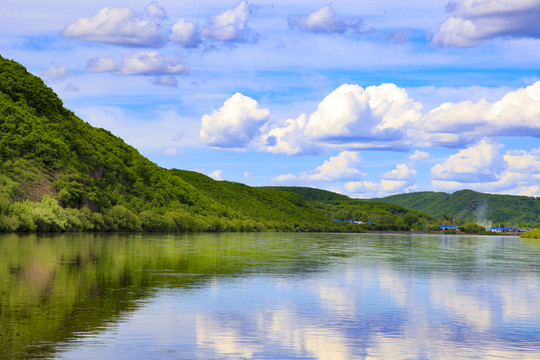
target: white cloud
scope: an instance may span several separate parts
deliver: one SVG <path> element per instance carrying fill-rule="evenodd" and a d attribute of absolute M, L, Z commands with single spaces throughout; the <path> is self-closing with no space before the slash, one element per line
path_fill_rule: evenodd
<path fill-rule="evenodd" d="M 248 17 L 250 13 L 249 4 L 245 1 L 241 1 L 236 7 L 229 9 L 218 15 L 211 17 L 208 22 L 208 25 L 201 30 L 201 38 L 211 38 L 222 41 L 246 41 L 245 37 L 249 31 L 247 24 Z"/>
<path fill-rule="evenodd" d="M 476 145 L 460 151 L 446 159 L 444 163 L 435 165 L 432 169 L 432 190 L 451 191 L 467 188 L 484 192 L 531 195 L 540 195 L 540 149 L 535 149 L 529 152 L 520 150 L 508 151 L 505 155 L 501 153 L 502 146 L 486 140 L 482 140 Z"/>
<path fill-rule="evenodd" d="M 540 81 L 528 87 L 508 92 L 497 101 L 491 102 L 481 98 L 478 102 L 466 101 L 451 103 L 445 103 L 426 113 L 422 113 L 423 105 L 413 100 L 404 89 L 392 84 L 385 84 L 363 88 L 357 85 L 342 85 L 323 99 L 318 106 L 317 110 L 309 115 L 301 114 L 297 119 L 274 120 L 268 115 L 257 123 L 259 131 L 250 132 L 251 138 L 246 136 L 236 145 L 243 148 L 252 146 L 259 151 L 292 155 L 341 150 L 382 149 L 402 151 L 415 147 L 443 146 L 447 147 L 466 146 L 474 143 L 483 138 L 493 138 L 501 136 L 528 137 L 540 137 Z M 430 154 L 418 150 L 410 157 L 411 161 L 425 160 Z"/>
<path fill-rule="evenodd" d="M 358 179 L 366 175 L 360 171 L 363 161 L 360 156 L 359 152 L 343 151 L 336 156 L 332 157 L 314 170 L 307 172 L 303 172 L 296 176 L 292 174 L 288 174 L 280 175 L 271 180 L 274 183 L 280 183 L 287 182 L 291 183 L 300 181 L 301 182 L 321 182 L 342 181 Z"/>
<path fill-rule="evenodd" d="M 415 150 L 414 153 L 409 156 L 408 159 L 415 162 L 418 161 L 426 160 L 430 158 L 430 154 L 426 152 L 418 150 Z"/>
<path fill-rule="evenodd" d="M 316 141 L 310 141 L 305 135 L 305 127 L 308 121 L 306 115 L 302 114 L 299 118 L 267 124 L 263 128 L 262 134 L 257 143 L 259 151 L 274 153 L 280 153 L 289 155 L 293 155 L 307 153 L 316 153 L 320 152 L 321 148 L 317 146 Z"/>
<path fill-rule="evenodd" d="M 348 194 L 353 197 L 381 197 L 393 194 L 413 191 L 417 189 L 415 184 L 417 171 L 405 164 L 398 164 L 394 170 L 382 174 L 380 182 L 376 183 L 368 181 L 352 181 L 345 184 L 345 189 Z"/>
<path fill-rule="evenodd" d="M 387 148 L 404 147 L 408 145 L 408 141 L 405 137 L 406 125 L 419 119 L 422 106 L 409 98 L 405 90 L 397 87 L 393 84 L 383 84 L 379 86 L 372 86 L 365 89 L 357 85 L 343 85 L 327 96 L 319 105 L 317 110 L 308 117 L 304 115 L 295 120 L 290 120 L 270 126 L 262 141 L 262 149 L 270 152 L 294 154 L 312 151 L 318 147 L 308 145 L 314 143 L 327 148 L 350 149 Z"/>
<path fill-rule="evenodd" d="M 385 180 L 410 181 L 415 179 L 417 171 L 404 164 L 398 164 L 395 170 L 383 173 L 381 177 Z"/>
<path fill-rule="evenodd" d="M 100 73 L 105 72 L 116 72 L 119 68 L 117 62 L 113 59 L 109 57 L 97 57 L 89 60 L 86 66 L 85 71 L 90 72 Z"/>
<path fill-rule="evenodd" d="M 40 74 L 43 77 L 52 82 L 56 82 L 65 80 L 66 79 L 72 75 L 67 69 L 66 65 L 65 64 L 57 66 L 56 66 L 54 62 L 51 62 L 49 68 L 45 71 Z"/>
<path fill-rule="evenodd" d="M 483 182 L 496 181 L 500 173 L 504 166 L 504 160 L 500 152 L 501 145 L 498 145 L 491 141 L 486 140 L 482 140 L 476 146 L 461 150 L 456 154 L 451 156 L 442 164 L 438 164 L 433 167 L 431 171 L 432 180 L 439 180 L 465 182 L 471 183 L 474 182 Z"/>
<path fill-rule="evenodd" d="M 178 154 L 177 149 L 176 147 L 170 147 L 163 151 L 163 154 L 169 156 L 176 156 Z"/>
<path fill-rule="evenodd" d="M 119 75 L 161 75 L 180 74 L 187 71 L 187 67 L 177 59 L 172 58 L 153 51 L 142 51 L 130 56 L 123 58 L 123 65 L 119 71 Z"/>
<path fill-rule="evenodd" d="M 165 10 L 160 6 L 159 5 L 157 1 L 154 1 L 150 3 L 145 7 L 146 14 L 151 18 L 159 18 L 163 19 L 167 18 L 167 15 Z"/>
<path fill-rule="evenodd" d="M 210 115 L 204 115 L 201 120 L 201 125 L 200 138 L 201 142 L 214 147 L 235 149 L 247 146 L 260 131 L 260 127 L 269 120 L 270 114 L 269 109 L 261 109 L 256 101 L 237 92 L 236 94 L 229 98 L 219 110 L 215 111 Z"/>
<path fill-rule="evenodd" d="M 363 162 L 359 152 L 344 151 L 334 157 L 331 157 L 313 171 L 308 173 L 302 174 L 300 177 L 307 180 L 314 181 L 326 181 L 349 180 L 361 177 L 365 175 L 360 170 L 362 166 Z"/>
<path fill-rule="evenodd" d="M 216 170 L 211 173 L 208 174 L 208 176 L 214 179 L 219 181 L 223 180 L 223 171 L 221 170 Z"/>
<path fill-rule="evenodd" d="M 88 72 L 94 72 L 98 73 L 109 72 L 115 75 L 122 75 L 120 76 L 131 75 L 156 76 L 151 82 L 155 84 L 160 85 L 175 87 L 177 86 L 177 81 L 175 75 L 179 75 L 188 71 L 188 68 L 178 59 L 167 56 L 154 51 L 143 51 L 124 57 L 122 63 L 120 64 L 110 57 L 99 57 L 88 60 L 85 70 Z"/>
<path fill-rule="evenodd" d="M 200 36 L 200 32 L 198 28 L 197 24 L 194 23 L 181 18 L 174 24 L 172 28 L 172 32 L 169 38 L 172 41 L 180 43 L 182 46 L 187 48 L 197 46 L 201 41 Z"/>
<path fill-rule="evenodd" d="M 464 0 L 451 4 L 451 14 L 447 20 L 440 25 L 439 30 L 433 35 L 432 44 L 439 46 L 449 46 L 468 47 L 477 45 L 495 38 L 540 38 L 540 28 L 538 24 L 540 20 L 540 2 L 533 0 Z"/>
<path fill-rule="evenodd" d="M 288 173 L 290 174 L 285 174 L 279 175 L 273 178 L 271 182 L 274 183 L 295 183 L 297 180 L 297 176 L 293 175 L 295 174 Z"/>
<path fill-rule="evenodd" d="M 409 135 L 414 138 L 418 146 L 469 144 L 484 136 L 531 136 L 540 137 L 540 81 L 532 85 L 518 90 L 509 92 L 498 101 L 491 103 L 483 99 L 475 103 L 468 101 L 456 103 L 445 103 L 425 115 L 417 126 L 409 131 Z"/>
<path fill-rule="evenodd" d="M 154 1 L 147 6 L 146 11 L 148 16 L 144 16 L 136 12 L 130 8 L 111 8 L 107 7 L 100 9 L 98 13 L 91 17 L 81 18 L 66 27 L 62 32 L 63 36 L 94 42 L 126 46 L 156 47 L 160 47 L 164 45 L 166 41 L 163 35 L 164 29 L 160 22 L 162 18 L 166 17 L 165 11 Z"/>
<path fill-rule="evenodd" d="M 358 29 L 362 23 L 362 19 L 348 18 L 339 18 L 336 16 L 333 6 L 327 5 L 311 13 L 307 16 L 302 18 L 289 18 L 289 28 L 297 28 L 306 31 L 321 33 L 343 33 L 350 29 Z"/>

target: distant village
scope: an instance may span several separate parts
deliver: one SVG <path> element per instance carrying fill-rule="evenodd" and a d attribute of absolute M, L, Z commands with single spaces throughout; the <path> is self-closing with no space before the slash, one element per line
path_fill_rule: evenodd
<path fill-rule="evenodd" d="M 514 234 L 520 234 L 529 231 L 534 230 L 534 228 L 529 228 L 525 229 L 519 228 L 495 227 L 486 228 L 486 231 L 490 231 L 495 233 L 511 235 Z M 451 230 L 458 231 L 461 226 L 439 224 L 441 225 L 437 225 L 442 231 Z M 351 220 L 342 220 L 345 222 L 352 223 L 360 225 L 373 225 L 373 222 L 367 222 Z M 341 220 L 335 219 L 334 221 L 339 222 Z"/>

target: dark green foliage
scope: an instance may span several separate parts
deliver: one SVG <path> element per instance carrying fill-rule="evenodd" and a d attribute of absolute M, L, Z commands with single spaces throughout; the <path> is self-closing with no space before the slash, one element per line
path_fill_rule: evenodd
<path fill-rule="evenodd" d="M 461 232 L 473 234 L 481 234 L 487 231 L 486 230 L 485 228 L 481 226 L 471 222 L 466 222 L 458 227 Z"/>
<path fill-rule="evenodd" d="M 92 127 L 63 107 L 61 100 L 37 77 L 15 62 L 0 57 L 0 231 L 179 231 L 360 231 L 345 224 L 336 224 L 304 202 L 299 196 L 287 192 L 267 190 L 230 182 L 218 182 L 198 173 L 161 168 L 144 157 L 135 149 L 106 130 Z"/>
<path fill-rule="evenodd" d="M 188 171 L 164 169 L 151 162 L 122 140 L 104 129 L 94 128 L 63 107 L 61 100 L 38 78 L 27 72 L 25 68 L 15 62 L 0 57 L 0 232 L 17 231 L 145 231 L 182 232 L 217 231 L 343 231 L 428 229 L 430 225 L 439 223 L 432 217 L 416 210 L 409 210 L 394 204 L 351 199 L 346 196 L 322 190 L 298 187 L 278 187 L 256 188 L 228 181 L 216 181 L 204 175 Z M 483 193 L 463 193 L 458 203 L 467 204 L 464 209 L 455 209 L 442 193 L 426 193 L 426 199 L 436 199 L 432 206 L 444 214 L 449 214 L 448 220 L 466 218 L 467 211 L 476 211 L 481 203 L 499 210 L 491 221 L 499 221 L 520 212 L 510 206 L 493 207 L 491 198 L 486 200 Z M 538 202 L 524 201 L 519 204 L 535 209 L 538 217 Z M 350 221 L 374 223 L 370 226 L 350 223 Z M 417 209 L 417 203 L 402 205 Z M 449 204 L 441 206 L 441 201 Z"/>
<path fill-rule="evenodd" d="M 341 222 L 350 222 L 349 227 L 361 227 L 369 230 L 390 231 L 426 230 L 426 225 L 436 224 L 439 221 L 433 217 L 419 211 L 407 209 L 398 205 L 379 202 L 374 202 L 357 199 L 353 199 L 343 195 L 323 190 L 304 187 L 266 187 L 265 189 L 277 190 L 290 192 L 298 195 L 310 205 L 324 214 L 329 218 Z M 350 223 L 354 221 L 364 223 L 360 224 Z M 368 226 L 367 223 L 373 223 Z"/>
<path fill-rule="evenodd" d="M 350 200 L 350 198 L 344 195 L 336 193 L 329 191 L 319 189 L 307 187 L 300 187 L 279 186 L 275 187 L 266 187 L 264 188 L 278 190 L 296 194 L 300 196 L 304 201 L 335 201 Z"/>
<path fill-rule="evenodd" d="M 396 204 L 421 211 L 440 218 L 445 215 L 450 218 L 467 221 L 473 221 L 478 223 L 489 222 L 497 224 L 502 222 L 519 226 L 540 224 L 540 199 L 532 197 L 478 193 L 470 190 L 462 190 L 451 194 L 439 192 L 420 192 L 395 195 L 384 198 L 371 200 Z"/>

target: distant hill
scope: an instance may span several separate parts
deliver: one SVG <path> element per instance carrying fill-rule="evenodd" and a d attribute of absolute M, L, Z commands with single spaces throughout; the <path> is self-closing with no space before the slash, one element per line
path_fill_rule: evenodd
<path fill-rule="evenodd" d="M 452 215 L 467 218 L 467 214 L 484 209 L 492 221 L 506 221 L 517 218 L 524 221 L 539 221 L 538 200 L 514 196 L 506 202 L 477 193 L 466 193 L 453 204 L 445 193 L 428 193 L 420 199 L 400 204 L 407 196 L 382 199 L 378 202 L 353 199 L 346 196 L 323 190 L 301 187 L 253 187 L 229 181 L 217 181 L 196 172 L 162 168 L 141 155 L 137 150 L 109 131 L 91 126 L 64 107 L 58 96 L 37 77 L 31 74 L 21 65 L 0 56 L 0 232 L 19 231 L 286 231 L 362 231 L 368 227 L 346 222 L 352 220 L 365 223 L 374 223 L 368 229 L 391 230 L 406 230 L 439 221 L 432 216 Z"/>
<path fill-rule="evenodd" d="M 388 197 L 373 199 L 371 201 L 383 202 L 400 205 L 409 208 L 419 210 L 439 218 L 446 216 L 461 220 L 480 222 L 489 221 L 493 223 L 533 224 L 540 224 L 540 199 L 536 198 L 523 196 L 501 195 L 481 193 L 470 190 L 461 190 L 451 194 L 442 192 L 421 192 L 393 195 Z"/>
<path fill-rule="evenodd" d="M 279 186 L 275 187 L 263 187 L 266 189 L 271 189 L 293 193 L 299 196 L 310 205 L 332 219 L 343 221 L 355 221 L 365 223 L 371 223 L 370 229 L 377 230 L 407 230 L 411 229 L 426 230 L 426 225 L 437 225 L 441 222 L 434 217 L 420 211 L 408 208 L 395 204 L 357 199 L 353 199 L 344 195 L 324 190 L 306 187 L 294 187 Z"/>

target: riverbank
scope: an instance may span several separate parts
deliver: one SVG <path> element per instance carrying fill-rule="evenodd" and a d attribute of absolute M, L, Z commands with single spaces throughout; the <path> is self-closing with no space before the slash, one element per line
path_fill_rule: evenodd
<path fill-rule="evenodd" d="M 540 239 L 540 229 L 535 229 L 524 233 L 520 235 L 521 238 L 534 239 Z"/>

